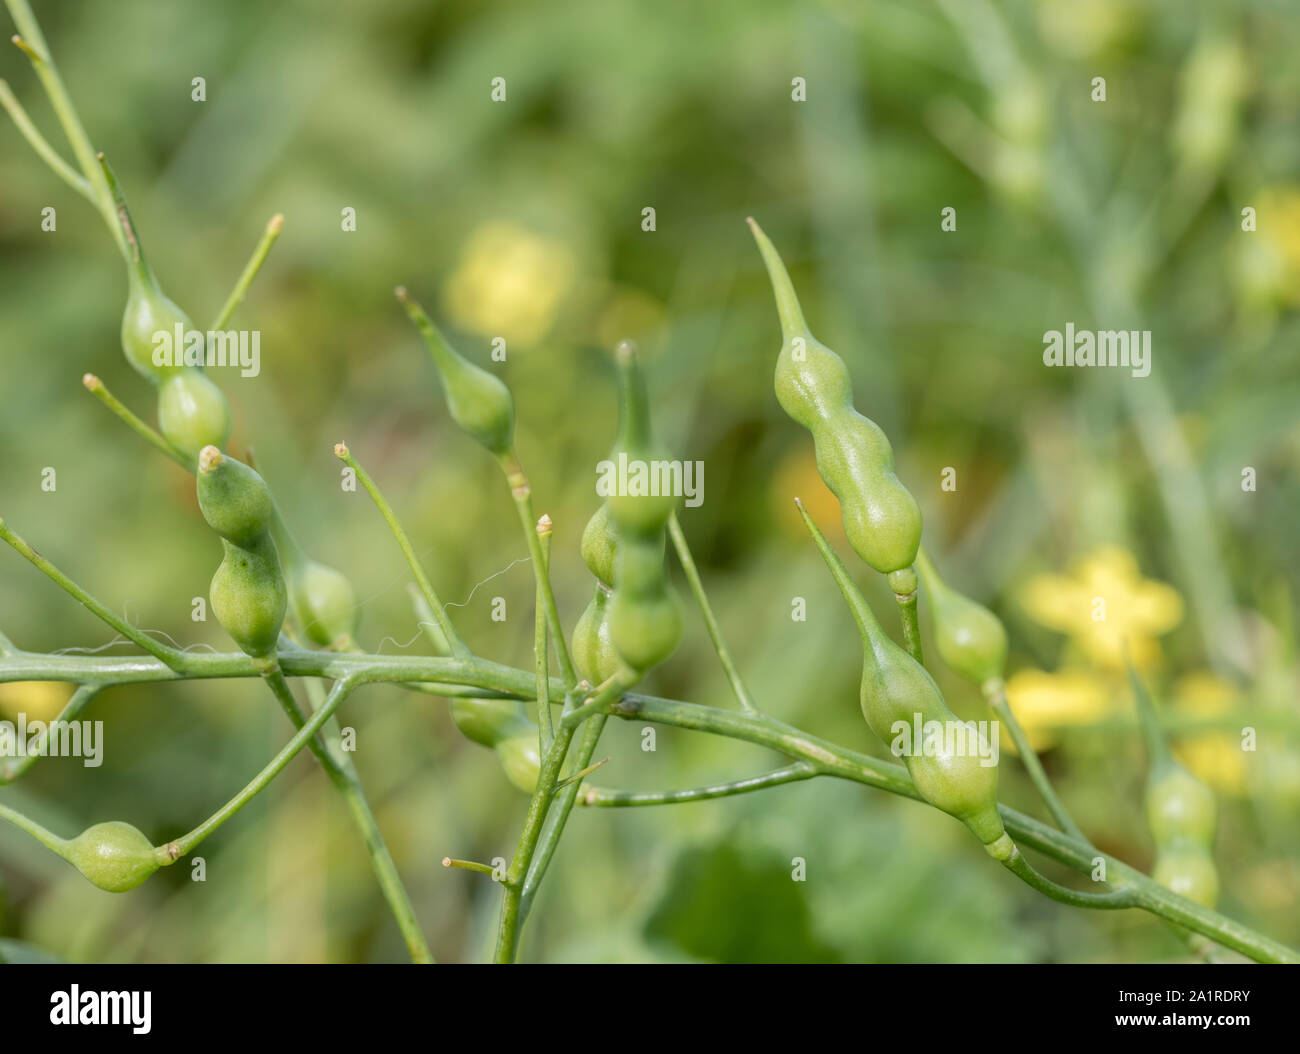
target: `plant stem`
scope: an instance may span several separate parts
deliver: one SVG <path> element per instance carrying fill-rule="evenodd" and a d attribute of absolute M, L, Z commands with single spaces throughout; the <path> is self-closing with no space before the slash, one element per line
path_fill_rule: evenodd
<path fill-rule="evenodd" d="M 550 746 L 543 756 L 536 786 L 532 795 L 519 842 L 504 881 L 504 896 L 493 962 L 500 964 L 513 963 L 516 955 L 521 925 L 521 905 L 524 882 L 541 834 L 546 815 L 551 804 L 557 780 L 574 734 L 574 728 L 562 721 Z"/>
<path fill-rule="evenodd" d="M 84 175 L 93 190 L 95 202 L 123 256 L 128 257 L 127 247 L 106 181 L 96 159 L 96 153 L 69 97 L 39 25 L 26 0 L 4 0 L 8 8 L 35 69 Z"/>
<path fill-rule="evenodd" d="M 549 575 L 548 561 L 542 551 L 541 542 L 537 532 L 530 486 L 517 456 L 512 449 L 509 455 L 498 460 L 509 485 L 529 550 L 537 583 L 544 603 L 547 620 L 566 690 L 577 684 L 577 674 L 568 649 L 563 625 L 560 619 Z"/>
<path fill-rule="evenodd" d="M 236 814 L 269 784 L 316 734 L 355 687 L 350 681 L 336 681 L 323 705 L 315 712 L 310 720 L 300 724 L 294 736 L 276 756 L 238 793 L 200 825 L 181 837 L 168 842 L 163 848 L 166 852 L 165 864 L 173 863 L 182 856 L 188 855 L 197 845 Z"/>
<path fill-rule="evenodd" d="M 752 742 L 811 763 L 826 775 L 847 779 L 919 801 L 923 800 L 903 767 L 881 761 L 831 743 L 762 714 L 754 715 L 628 693 L 609 708 L 614 716 L 666 724 Z M 1255 960 L 1263 962 L 1300 962 L 1298 951 L 1169 891 L 1141 872 L 1075 838 L 1005 806 L 999 808 L 1007 828 L 1019 845 L 1033 848 L 1082 873 L 1091 874 L 1097 857 L 1102 859 L 1113 882 L 1136 890 L 1136 907 L 1200 933 Z"/>
<path fill-rule="evenodd" d="M 5 765 L 0 767 L 0 785 L 14 782 L 42 757 L 49 739 L 48 727 L 37 742 L 34 749 L 20 759 L 12 759 Z M 98 685 L 79 685 L 54 722 L 72 722 L 102 688 Z"/>
<path fill-rule="evenodd" d="M 137 434 L 161 453 L 192 474 L 196 469 L 188 457 L 124 405 L 108 390 L 100 378 L 94 374 L 88 373 L 83 376 L 83 385 L 103 404 Z"/>
<path fill-rule="evenodd" d="M 1063 802 L 1057 794 L 1026 734 L 1011 710 L 1005 692 L 1005 685 L 1001 678 L 983 685 L 983 691 L 988 704 L 1007 730 L 1012 739 L 1019 757 L 1031 780 L 1058 826 L 1071 836 L 1085 843 L 1090 841 L 1075 822 Z"/>
<path fill-rule="evenodd" d="M 460 638 L 445 609 L 420 565 L 413 548 L 385 498 L 373 481 L 352 455 L 344 443 L 337 443 L 334 449 L 336 456 L 354 471 L 388 525 L 406 558 L 408 565 L 444 636 L 453 655 L 460 657 L 469 656 L 469 650 Z"/>
<path fill-rule="evenodd" d="M 36 840 L 62 858 L 67 860 L 67 840 L 60 838 L 41 825 L 30 819 L 20 812 L 0 803 L 0 819 L 6 820 L 31 836 Z"/>
<path fill-rule="evenodd" d="M 588 785 L 577 800 L 584 806 L 617 807 L 659 805 L 708 800 L 741 794 L 765 788 L 809 779 L 819 775 L 818 768 L 807 761 L 798 761 L 784 767 L 761 775 L 733 781 L 680 790 L 654 791 L 632 791 L 606 789 Z"/>
<path fill-rule="evenodd" d="M 495 877 L 495 869 L 489 865 L 479 862 L 448 857 L 444 857 L 442 863 L 445 868 L 461 869 L 484 874 L 490 877 Z"/>
<path fill-rule="evenodd" d="M 589 770 L 589 764 L 607 720 L 606 714 L 598 714 L 587 722 L 575 762 L 579 775 L 570 778 L 559 793 L 557 805 L 558 809 L 544 833 L 535 861 L 528 870 L 524 883 L 520 908 L 519 921 L 520 929 L 524 925 L 534 899 L 557 848 L 580 789 L 583 772 Z"/>
<path fill-rule="evenodd" d="M 1017 847 L 1013 847 L 1010 857 L 1000 862 L 1010 871 L 1036 891 L 1052 899 L 1075 907 L 1104 910 L 1129 908 L 1137 905 L 1137 894 L 1132 888 L 1123 888 L 1101 893 L 1080 892 L 1053 882 L 1042 875 L 1027 862 Z"/>
<path fill-rule="evenodd" d="M 674 511 L 668 522 L 668 530 L 676 553 L 705 623 L 706 628 L 728 680 L 742 709 L 747 712 L 756 713 L 758 709 L 753 702 L 724 638 L 707 596 L 684 534 Z"/>
<path fill-rule="evenodd" d="M 98 208 L 99 203 L 89 182 L 59 155 L 35 126 L 12 92 L 7 82 L 0 80 L 0 102 L 9 114 L 20 132 L 36 152 L 61 179 Z"/>
<path fill-rule="evenodd" d="M 277 213 L 268 223 L 258 244 L 217 317 L 209 328 L 213 331 L 223 330 L 228 321 L 244 298 L 251 284 L 263 265 L 283 226 L 283 216 Z"/>
<path fill-rule="evenodd" d="M 549 689 L 548 630 L 545 591 L 543 583 L 548 580 L 551 537 L 551 521 L 545 515 L 537 524 L 543 564 L 542 568 L 534 568 L 535 578 L 534 656 L 536 682 L 535 688 L 539 733 L 539 751 L 545 753 L 554 735 Z"/>
<path fill-rule="evenodd" d="M 917 600 L 918 590 L 914 589 L 908 594 L 894 594 L 900 613 L 904 647 L 919 664 L 924 664 L 918 616 L 918 605 Z"/>
<path fill-rule="evenodd" d="M 414 912 L 411 902 L 367 800 L 355 769 L 348 759 L 337 757 L 314 735 L 306 739 L 333 784 L 343 797 L 360 832 L 382 892 L 393 914 L 414 963 L 425 964 L 434 962 Z M 290 720 L 300 729 L 306 727 L 306 722 L 278 665 L 263 675 Z"/>
<path fill-rule="evenodd" d="M 20 554 L 105 623 L 177 672 L 182 674 L 189 667 L 188 658 L 177 649 L 164 646 L 121 619 L 65 575 L 55 566 L 39 554 L 0 519 L 0 537 Z"/>

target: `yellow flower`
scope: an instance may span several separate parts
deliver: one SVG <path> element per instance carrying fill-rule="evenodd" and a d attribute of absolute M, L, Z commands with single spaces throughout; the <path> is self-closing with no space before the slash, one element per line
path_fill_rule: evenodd
<path fill-rule="evenodd" d="M 0 714 L 7 719 L 16 719 L 20 713 L 25 713 L 28 721 L 51 721 L 64 709 L 76 686 L 63 682 L 33 681 L 0 684 Z"/>
<path fill-rule="evenodd" d="M 458 326 L 489 336 L 505 337 L 507 344 L 533 345 L 545 337 L 553 326 L 561 303 L 572 288 L 577 268 L 575 255 L 568 246 L 509 221 L 498 220 L 483 224 L 470 235 L 457 266 L 444 287 L 444 302 L 449 315 Z"/>
<path fill-rule="evenodd" d="M 1137 668 L 1148 668 L 1160 658 L 1160 648 L 1155 638 L 1173 629 L 1182 620 L 1183 604 L 1177 591 L 1165 584 L 1141 578 L 1135 557 L 1124 549 L 1112 546 L 1097 550 L 1078 563 L 1071 576 L 1036 575 L 1020 590 L 1020 601 L 1030 617 L 1042 625 L 1065 634 L 1082 649 L 1091 662 L 1104 669 L 1116 671 L 1124 669 L 1126 645 Z"/>
<path fill-rule="evenodd" d="M 1246 766 L 1239 736 L 1232 733 L 1216 731 L 1179 738 L 1173 748 L 1178 759 L 1200 779 L 1220 792 L 1241 796 L 1246 791 Z M 1213 718 L 1230 713 L 1236 700 L 1236 693 L 1232 685 L 1208 672 L 1196 672 L 1181 678 L 1171 692 L 1172 704 L 1181 714 L 1190 717 Z"/>
<path fill-rule="evenodd" d="M 1054 745 L 1057 740 L 1056 731 L 1065 727 L 1090 724 L 1108 715 L 1115 707 L 1114 695 L 1103 680 L 1083 671 L 1066 670 L 1053 673 L 1028 668 L 1012 675 L 1005 684 L 1008 703 L 1036 751 Z M 1003 742 L 1008 742 L 1004 729 Z"/>

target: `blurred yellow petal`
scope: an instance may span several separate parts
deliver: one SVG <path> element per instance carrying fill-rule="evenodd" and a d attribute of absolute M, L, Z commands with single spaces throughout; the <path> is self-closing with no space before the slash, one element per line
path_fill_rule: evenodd
<path fill-rule="evenodd" d="M 1020 589 L 1019 596 L 1021 605 L 1029 616 L 1045 627 L 1068 633 L 1074 632 L 1088 617 L 1088 599 L 1071 579 L 1050 575 L 1035 575 Z"/>
<path fill-rule="evenodd" d="M 1183 602 L 1179 593 L 1171 587 L 1162 583 L 1148 581 L 1135 588 L 1127 599 L 1129 606 L 1127 617 L 1151 634 L 1158 636 L 1170 631 L 1181 622 L 1183 615 Z"/>
<path fill-rule="evenodd" d="M 1214 733 L 1183 740 L 1173 747 L 1174 755 L 1197 777 L 1216 790 L 1229 795 L 1242 796 L 1246 789 L 1246 776 L 1244 756 L 1239 740 L 1231 735 Z"/>
<path fill-rule="evenodd" d="M 1056 730 L 1074 725 L 1088 724 L 1105 716 L 1114 708 L 1114 701 L 1105 682 L 1083 671 L 1066 670 L 1055 673 L 1031 669 L 1018 671 L 1006 683 L 1007 698 L 1013 713 L 1026 732 L 1033 748 L 1040 749 L 1056 742 Z"/>
<path fill-rule="evenodd" d="M 51 721 L 62 712 L 77 686 L 65 682 L 33 681 L 0 684 L 0 715 L 7 719 L 16 719 L 20 713 L 25 714 L 28 721 Z"/>

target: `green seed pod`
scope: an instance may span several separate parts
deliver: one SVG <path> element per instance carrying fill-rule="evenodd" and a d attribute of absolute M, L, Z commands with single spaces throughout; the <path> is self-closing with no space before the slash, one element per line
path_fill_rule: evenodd
<path fill-rule="evenodd" d="M 487 747 L 494 747 L 503 740 L 530 727 L 536 733 L 536 727 L 528 720 L 523 704 L 517 700 L 508 699 L 455 697 L 451 701 L 451 715 L 456 726 L 468 739 Z"/>
<path fill-rule="evenodd" d="M 1212 910 L 1218 902 L 1219 884 L 1216 866 L 1207 851 L 1189 846 L 1163 849 L 1159 852 L 1151 876 L 1162 885 L 1174 892 Z"/>
<path fill-rule="evenodd" d="M 210 596 L 213 611 L 220 624 L 245 653 L 256 658 L 268 656 L 275 651 L 287 606 L 287 593 L 274 545 L 268 534 L 248 547 L 234 545 L 223 538 L 224 557 L 211 581 Z"/>
<path fill-rule="evenodd" d="M 66 857 L 88 880 L 101 889 L 111 892 L 126 892 L 139 886 L 158 869 L 160 862 L 150 841 L 136 827 L 121 821 L 111 821 L 92 826 L 66 844 Z"/>
<path fill-rule="evenodd" d="M 507 386 L 495 375 L 469 362 L 453 349 L 420 306 L 410 298 L 404 288 L 398 287 L 396 294 L 424 338 L 442 382 L 450 413 L 456 424 L 498 457 L 507 457 L 513 445 L 514 413 L 513 399 Z"/>
<path fill-rule="evenodd" d="M 503 740 L 495 749 L 500 763 L 508 779 L 515 787 L 528 794 L 532 794 L 535 789 L 540 769 L 540 757 L 536 727 L 530 725 L 531 730 Z"/>
<path fill-rule="evenodd" d="M 904 754 L 904 761 L 920 794 L 927 802 L 962 821 L 987 848 L 1006 836 L 997 805 L 997 766 L 984 763 L 991 753 L 974 723 L 958 722 L 929 673 L 886 635 L 840 561 L 801 505 L 800 511 L 855 620 L 862 638 L 864 658 L 860 703 L 868 725 L 883 742 L 891 745 L 902 732 L 937 721 L 944 731 L 964 725 L 961 736 L 944 734 L 941 743 L 912 744 L 912 752 Z"/>
<path fill-rule="evenodd" d="M 287 607 L 287 591 L 276 548 L 269 530 L 274 514 L 273 502 L 263 479 L 253 470 L 209 445 L 200 452 L 197 476 L 197 490 L 200 508 L 209 525 L 222 537 L 223 559 L 211 581 L 210 598 L 217 620 L 246 654 L 261 659 L 274 653 Z"/>
<path fill-rule="evenodd" d="M 127 359 L 138 372 L 155 384 L 185 368 L 174 359 L 172 365 L 159 365 L 154 361 L 155 335 L 165 333 L 173 340 L 173 352 L 179 354 L 180 349 L 175 347 L 175 336 L 178 331 L 183 334 L 193 329 L 192 322 L 182 309 L 163 293 L 145 256 L 125 199 L 110 166 L 100 153 L 99 160 L 113 197 L 119 221 L 123 229 L 128 253 L 128 298 L 121 326 L 121 343 Z"/>
<path fill-rule="evenodd" d="M 880 573 L 887 574 L 912 567 L 920 543 L 922 524 L 919 505 L 895 475 L 892 447 L 881 428 L 853 408 L 851 380 L 842 358 L 811 336 L 788 274 L 774 246 L 753 220 L 748 220 L 767 268 L 776 300 L 784 338 L 775 373 L 775 392 L 784 411 L 813 435 L 819 474 L 840 502 L 845 533 L 858 556 Z"/>
<path fill-rule="evenodd" d="M 194 459 L 204 446 L 224 447 L 229 437 L 231 422 L 230 406 L 224 394 L 200 369 L 189 367 L 162 380 L 158 391 L 158 417 L 160 429 L 165 437 L 182 452 Z"/>
<path fill-rule="evenodd" d="M 200 451 L 197 478 L 197 492 L 200 508 L 208 524 L 225 539 L 236 545 L 246 545 L 257 540 L 268 530 L 274 514 L 272 498 L 264 481 L 255 470 L 220 451 L 214 446 L 207 446 Z"/>
<path fill-rule="evenodd" d="M 1147 820 L 1157 846 L 1168 847 L 1184 843 L 1208 849 L 1213 843 L 1216 824 L 1216 804 L 1212 791 L 1185 768 L 1175 762 L 1170 761 L 1154 767 L 1149 778 L 1145 798 Z"/>
<path fill-rule="evenodd" d="M 615 589 L 608 608 L 609 641 L 628 667 L 639 673 L 665 660 L 676 648 L 682 633 L 682 617 L 679 604 L 668 582 L 664 565 L 666 527 L 676 505 L 677 496 L 624 492 L 621 487 L 608 497 L 609 520 L 616 538 L 614 569 Z M 616 349 L 620 394 L 619 432 L 610 460 L 649 463 L 665 458 L 651 435 L 647 397 L 633 345 L 625 341 Z M 598 547 L 593 539 L 592 554 L 601 557 Z M 599 570 L 606 569 L 598 557 Z"/>
<path fill-rule="evenodd" d="M 571 649 L 574 665 L 581 677 L 594 685 L 600 685 L 619 670 L 622 664 L 611 638 L 608 613 L 611 593 L 604 585 L 597 583 L 592 601 L 580 616 L 573 632 Z"/>
<path fill-rule="evenodd" d="M 296 620 L 311 641 L 321 647 L 338 647 L 350 641 L 354 636 L 358 620 L 358 609 L 354 590 L 349 580 L 340 571 L 309 559 L 286 575 L 291 607 Z"/>
<path fill-rule="evenodd" d="M 1143 684 L 1130 664 L 1129 673 L 1137 703 L 1143 735 L 1149 758 L 1149 771 L 1144 804 L 1157 852 L 1152 877 L 1167 888 L 1206 907 L 1214 908 L 1218 896 L 1218 877 L 1212 854 L 1217 812 L 1214 796 L 1207 787 L 1174 759 L 1158 721 L 1154 706 Z"/>
<path fill-rule="evenodd" d="M 924 590 L 923 604 L 929 612 L 938 651 L 944 662 L 962 677 L 980 686 L 1004 676 L 1008 645 L 1006 632 L 1001 622 L 991 611 L 946 585 L 940 578 L 924 550 L 919 550 L 916 563 Z"/>
<path fill-rule="evenodd" d="M 608 503 L 601 505 L 586 524 L 581 540 L 581 556 L 586 566 L 596 579 L 607 587 L 612 586 L 616 561 L 617 543 Z"/>

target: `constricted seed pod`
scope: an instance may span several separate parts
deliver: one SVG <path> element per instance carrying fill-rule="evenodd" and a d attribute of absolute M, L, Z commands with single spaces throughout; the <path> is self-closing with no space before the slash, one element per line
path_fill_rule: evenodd
<path fill-rule="evenodd" d="M 404 288 L 399 287 L 395 292 L 424 338 L 442 382 L 450 413 L 456 424 L 499 458 L 507 457 L 513 446 L 514 414 L 513 399 L 507 386 L 498 377 L 471 363 L 452 348 L 418 303 L 411 299 Z"/>
<path fill-rule="evenodd" d="M 200 508 L 208 524 L 222 537 L 223 559 L 213 577 L 210 592 L 213 611 L 221 625 L 244 652 L 255 658 L 266 658 L 275 652 L 287 606 L 287 591 L 276 548 L 269 530 L 274 505 L 264 482 L 254 470 L 210 446 L 200 451 L 197 486 Z"/>
<path fill-rule="evenodd" d="M 1001 620 L 986 608 L 946 585 L 939 576 L 924 549 L 918 551 L 916 564 L 924 590 L 923 605 L 929 612 L 938 652 L 945 663 L 958 674 L 980 687 L 1004 676 L 1008 647 L 1007 635 Z"/>
<path fill-rule="evenodd" d="M 610 642 L 625 664 L 638 674 L 665 660 L 675 649 L 683 632 L 680 605 L 668 582 L 664 562 L 666 527 L 677 502 L 677 495 L 634 492 L 630 486 L 610 494 L 607 503 L 615 537 L 614 590 L 608 612 Z M 619 434 L 610 456 L 613 463 L 638 463 L 648 465 L 664 457 L 651 436 L 647 396 L 632 344 L 624 341 L 616 350 L 620 392 Z"/>
<path fill-rule="evenodd" d="M 775 372 L 775 392 L 784 411 L 813 435 L 819 474 L 840 502 L 845 532 L 855 552 L 871 567 L 885 575 L 911 568 L 921 540 L 922 522 L 919 505 L 895 475 L 892 447 L 881 428 L 853 408 L 851 380 L 842 358 L 811 335 L 784 264 L 772 243 L 751 218 L 749 223 L 769 273 L 784 337 Z"/>
<path fill-rule="evenodd" d="M 593 576 L 607 587 L 611 587 L 613 583 L 617 549 L 617 540 L 608 503 L 601 505 L 585 526 L 580 545 L 581 558 Z"/>
<path fill-rule="evenodd" d="M 290 603 L 295 618 L 309 639 L 320 647 L 337 647 L 351 641 L 355 633 L 358 620 L 358 609 L 354 590 L 347 577 L 336 569 L 309 559 L 287 576 Z"/>
<path fill-rule="evenodd" d="M 888 637 L 823 535 L 800 504 L 800 511 L 857 624 L 864 644 L 860 702 L 864 717 L 875 734 L 886 744 L 893 746 L 903 734 L 908 736 L 911 749 L 902 755 L 917 790 L 927 802 L 961 821 L 988 848 L 1007 839 L 997 802 L 998 769 L 992 752 L 974 722 L 961 722 L 948 707 L 935 681 L 923 667 Z M 922 730 L 922 742 L 912 740 L 915 729 Z M 927 726 L 936 728 L 939 735 L 928 735 Z"/>
<path fill-rule="evenodd" d="M 154 846 L 138 828 L 121 821 L 111 821 L 92 826 L 65 844 L 65 857 L 90 881 L 99 888 L 111 892 L 125 892 L 137 887 L 150 877 L 160 865 Z"/>
<path fill-rule="evenodd" d="M 592 600 L 579 618 L 573 631 L 571 651 L 574 665 L 581 677 L 594 685 L 602 684 L 617 672 L 622 664 L 617 650 L 612 643 L 609 622 L 609 607 L 611 591 L 598 581 Z"/>
<path fill-rule="evenodd" d="M 532 794 L 535 789 L 540 769 L 540 758 L 537 732 L 535 726 L 531 726 L 531 731 L 521 733 L 501 741 L 495 748 L 499 761 L 508 780 L 517 788 L 527 794 Z"/>
<path fill-rule="evenodd" d="M 540 767 L 537 725 L 528 719 L 523 704 L 516 700 L 484 698 L 458 697 L 451 700 L 451 712 L 454 723 L 466 737 L 479 744 L 494 749 L 505 774 L 512 784 L 527 793 L 534 791 Z"/>

